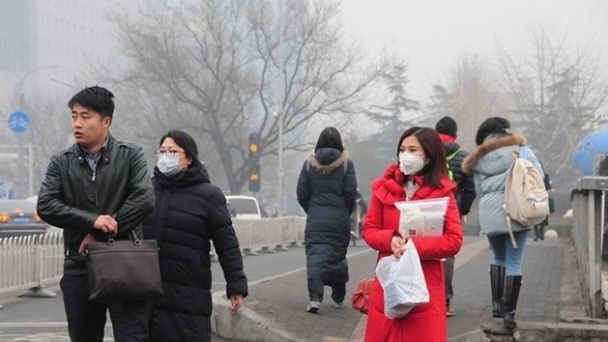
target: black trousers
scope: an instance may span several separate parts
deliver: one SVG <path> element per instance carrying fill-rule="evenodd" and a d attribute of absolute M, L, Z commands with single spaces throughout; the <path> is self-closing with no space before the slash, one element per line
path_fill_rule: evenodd
<path fill-rule="evenodd" d="M 450 301 L 453 297 L 454 293 L 453 294 L 452 278 L 453 280 L 454 264 L 455 258 L 453 257 L 450 257 L 446 258 L 444 263 L 445 279 L 445 286 L 446 300 L 448 307 Z"/>
<path fill-rule="evenodd" d="M 308 285 L 309 297 L 311 301 L 317 301 L 322 302 L 324 294 L 324 283 L 322 280 L 314 278 L 308 278 Z M 337 281 L 334 281 L 329 285 L 332 290 L 331 298 L 337 303 L 343 303 L 346 295 L 346 283 Z"/>
<path fill-rule="evenodd" d="M 88 299 L 90 294 L 88 286 L 88 277 L 84 275 L 76 275 L 64 274 L 60 282 L 60 286 L 63 293 L 64 304 L 67 317 L 69 334 L 72 342 L 103 342 L 106 319 L 106 312 L 109 311 L 112 322 L 115 342 L 148 342 L 148 301 L 143 300 L 115 302 L 95 302 Z"/>

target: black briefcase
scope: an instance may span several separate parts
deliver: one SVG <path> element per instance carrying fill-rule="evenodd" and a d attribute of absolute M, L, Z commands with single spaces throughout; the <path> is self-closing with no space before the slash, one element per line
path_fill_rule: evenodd
<path fill-rule="evenodd" d="M 89 300 L 102 301 L 120 301 L 149 299 L 163 296 L 159 262 L 159 251 L 156 240 L 139 240 L 132 231 L 128 233 L 131 240 L 115 240 L 110 237 L 107 241 L 90 243 L 83 254 L 85 258 L 90 292 Z"/>

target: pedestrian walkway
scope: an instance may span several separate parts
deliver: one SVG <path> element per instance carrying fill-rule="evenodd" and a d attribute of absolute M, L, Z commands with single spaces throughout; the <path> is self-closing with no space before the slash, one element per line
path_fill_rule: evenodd
<path fill-rule="evenodd" d="M 225 337 L 248 341 L 293 341 L 330 342 L 363 341 L 366 317 L 350 307 L 349 302 L 344 309 L 335 309 L 330 298 L 331 289 L 326 286 L 326 293 L 318 314 L 314 315 L 304 311 L 308 302 L 306 271 L 301 269 L 251 285 L 245 309 L 235 316 L 227 315 L 227 304 L 220 293 L 214 296 L 216 330 Z M 523 275 L 524 279 L 516 316 L 520 329 L 544 329 L 548 331 L 568 322 L 585 322 L 585 316 L 574 256 L 574 248 L 568 239 L 557 239 L 534 242 L 529 238 L 524 258 Z M 483 330 L 500 332 L 503 320 L 491 317 L 491 298 L 489 284 L 489 267 L 491 252 L 485 237 L 465 237 L 465 243 L 456 258 L 454 278 L 454 296 L 452 306 L 457 315 L 448 318 L 449 342 L 487 341 Z M 349 300 L 360 279 L 373 274 L 376 252 L 370 249 L 348 256 L 350 280 L 347 286 Z M 587 329 L 580 324 L 573 327 L 561 327 L 565 329 Z"/>

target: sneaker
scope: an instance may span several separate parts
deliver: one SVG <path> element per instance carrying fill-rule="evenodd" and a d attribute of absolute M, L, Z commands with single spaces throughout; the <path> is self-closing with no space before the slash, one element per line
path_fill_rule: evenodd
<path fill-rule="evenodd" d="M 318 313 L 319 309 L 320 303 L 319 301 L 311 301 L 308 305 L 306 309 L 307 312 L 315 314 Z"/>
<path fill-rule="evenodd" d="M 448 308 L 446 312 L 447 317 L 451 317 L 451 316 L 455 315 L 455 313 L 454 309 L 450 308 Z"/>
<path fill-rule="evenodd" d="M 344 307 L 344 303 L 342 302 L 337 302 L 334 304 L 334 308 L 339 309 L 345 308 Z"/>

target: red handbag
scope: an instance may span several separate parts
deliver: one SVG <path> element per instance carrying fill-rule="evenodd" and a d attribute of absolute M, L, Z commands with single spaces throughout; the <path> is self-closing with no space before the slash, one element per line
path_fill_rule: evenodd
<path fill-rule="evenodd" d="M 365 278 L 360 282 L 352 296 L 352 307 L 357 310 L 364 314 L 368 314 L 372 286 L 375 280 L 375 276 Z"/>

